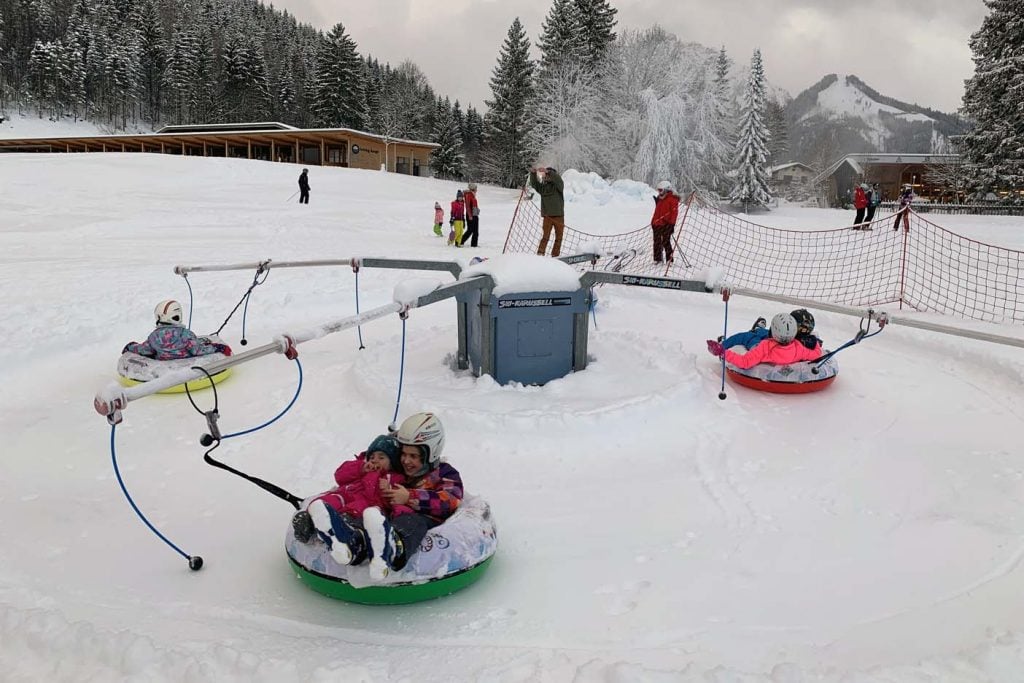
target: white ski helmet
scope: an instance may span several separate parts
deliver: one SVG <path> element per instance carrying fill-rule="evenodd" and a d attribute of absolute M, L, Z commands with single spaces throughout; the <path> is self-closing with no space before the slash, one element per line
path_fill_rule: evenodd
<path fill-rule="evenodd" d="M 424 458 L 424 465 L 426 470 L 435 468 L 439 462 L 445 440 L 444 428 L 438 417 L 432 413 L 423 412 L 414 414 L 405 419 L 399 428 L 396 436 L 399 443 L 403 445 L 411 445 L 425 447 Z"/>
<path fill-rule="evenodd" d="M 671 182 L 666 180 L 662 180 L 657 184 L 656 189 L 660 191 L 670 191 L 675 192 Z"/>
<path fill-rule="evenodd" d="M 771 338 L 783 345 L 787 344 L 793 341 L 797 333 L 798 328 L 796 320 L 791 314 L 781 313 L 774 316 L 771 323 Z"/>
<path fill-rule="evenodd" d="M 183 325 L 183 310 L 181 304 L 174 300 L 166 300 L 159 303 L 154 310 L 157 324 L 171 325 Z"/>

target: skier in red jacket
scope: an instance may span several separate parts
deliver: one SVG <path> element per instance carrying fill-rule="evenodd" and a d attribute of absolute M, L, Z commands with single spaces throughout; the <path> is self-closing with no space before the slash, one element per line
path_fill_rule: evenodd
<path fill-rule="evenodd" d="M 655 198 L 656 206 L 650 222 L 653 235 L 653 248 L 654 262 L 658 264 L 662 263 L 663 254 L 669 265 L 673 263 L 672 237 L 678 214 L 679 200 L 671 183 L 666 179 L 657 184 L 658 194 Z"/>

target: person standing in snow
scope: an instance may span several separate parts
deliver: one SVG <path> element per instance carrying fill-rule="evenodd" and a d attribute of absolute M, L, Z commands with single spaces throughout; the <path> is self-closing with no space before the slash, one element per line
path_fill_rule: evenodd
<path fill-rule="evenodd" d="M 435 202 L 434 209 L 434 226 L 433 231 L 436 236 L 442 236 L 442 227 L 444 219 L 444 212 L 439 202 Z"/>
<path fill-rule="evenodd" d="M 877 183 L 872 184 L 868 193 L 868 199 L 867 212 L 865 218 L 865 224 L 869 224 L 874 220 L 874 216 L 877 209 L 881 202 L 881 194 Z"/>
<path fill-rule="evenodd" d="M 545 255 L 551 232 L 555 232 L 555 238 L 551 253 L 551 257 L 559 257 L 564 229 L 564 181 L 553 167 L 536 167 L 530 171 L 529 181 L 530 185 L 541 197 L 541 212 L 543 217 L 542 232 L 542 237 L 538 247 L 538 255 Z"/>
<path fill-rule="evenodd" d="M 863 223 L 865 212 L 868 205 L 867 195 L 865 191 L 866 185 L 858 184 L 855 189 L 854 194 L 854 206 L 856 210 L 855 222 L 852 228 L 859 230 L 863 228 Z"/>
<path fill-rule="evenodd" d="M 460 243 L 463 247 L 468 239 L 471 247 L 477 247 L 479 231 L 479 205 L 476 197 L 477 185 L 474 183 L 469 183 L 468 188 L 464 193 L 466 217 L 467 230 Z"/>
<path fill-rule="evenodd" d="M 133 353 L 158 360 L 171 360 L 209 355 L 215 353 L 231 354 L 231 348 L 221 343 L 212 343 L 207 340 L 199 338 L 184 325 L 183 310 L 180 303 L 174 300 L 164 300 L 155 307 L 156 328 L 143 343 L 130 342 L 123 348 L 122 353 Z"/>
<path fill-rule="evenodd" d="M 455 201 L 454 199 L 450 206 L 449 223 L 451 228 L 448 243 L 457 247 L 461 247 L 464 225 L 465 227 L 465 209 L 466 209 L 463 190 L 457 190 Z"/>
<path fill-rule="evenodd" d="M 308 178 L 308 169 L 304 168 L 301 173 L 298 179 L 300 194 L 299 202 L 307 204 L 309 203 L 310 188 Z"/>
<path fill-rule="evenodd" d="M 361 520 L 339 514 L 331 515 L 331 529 L 328 534 L 333 546 L 339 544 L 348 545 L 349 564 L 359 564 L 370 558 L 369 574 L 372 581 L 382 581 L 390 572 L 402 569 L 430 529 L 439 525 L 455 513 L 463 499 L 463 485 L 459 471 L 441 459 L 445 438 L 443 425 L 437 416 L 431 413 L 417 413 L 406 419 L 399 428 L 396 437 L 400 447 L 401 470 L 406 478 L 406 484 L 381 489 L 381 497 L 391 506 L 406 506 L 411 512 L 387 518 L 376 507 L 367 508 Z"/>
<path fill-rule="evenodd" d="M 671 183 L 664 179 L 656 185 L 658 193 L 655 198 L 655 209 L 650 223 L 653 235 L 653 254 L 655 264 L 661 264 L 664 257 L 670 266 L 673 262 L 672 237 L 678 214 L 679 200 Z"/>
<path fill-rule="evenodd" d="M 912 185 L 904 184 L 899 199 L 898 208 L 893 226 L 893 231 L 898 231 L 901 215 L 903 222 L 905 232 L 909 232 L 909 217 L 910 207 L 914 198 Z"/>

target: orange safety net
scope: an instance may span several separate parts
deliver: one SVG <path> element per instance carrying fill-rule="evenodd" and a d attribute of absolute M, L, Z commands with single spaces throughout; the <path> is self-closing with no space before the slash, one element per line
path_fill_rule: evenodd
<path fill-rule="evenodd" d="M 598 268 L 607 267 L 618 272 L 682 276 L 688 266 L 676 253 L 675 263 L 670 266 L 654 263 L 652 231 L 648 225 L 626 233 L 611 235 L 593 235 L 570 227 L 566 225 L 559 255 L 566 256 L 580 253 L 591 245 L 598 246 L 600 255 L 611 254 L 620 258 L 604 257 L 598 264 Z M 542 216 L 538 205 L 528 190 L 524 190 L 520 197 L 506 240 L 503 253 L 536 253 L 542 236 Z M 546 246 L 549 254 L 553 248 L 554 234 Z M 684 217 L 687 207 L 681 205 L 679 213 Z"/>
<path fill-rule="evenodd" d="M 954 233 L 911 212 L 881 216 L 864 229 L 793 230 L 763 226 L 701 203 L 692 196 L 680 210 L 680 219 L 674 234 L 675 262 L 668 267 L 653 262 L 652 230 L 648 227 L 614 235 L 594 236 L 565 226 L 561 255 L 578 254 L 585 245 L 597 245 L 620 258 L 604 257 L 598 265 L 623 272 L 686 277 L 711 268 L 720 269 L 731 286 L 858 307 L 899 302 L 901 308 L 940 313 L 975 320 L 997 322 L 1024 322 L 1024 252 L 990 245 Z M 505 253 L 535 253 L 541 237 L 540 208 L 525 194 L 521 195 L 505 244 Z"/>

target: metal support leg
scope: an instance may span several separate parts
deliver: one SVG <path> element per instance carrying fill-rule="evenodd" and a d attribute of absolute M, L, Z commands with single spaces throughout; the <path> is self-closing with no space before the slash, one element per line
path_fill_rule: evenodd
<path fill-rule="evenodd" d="M 469 368 L 468 351 L 467 302 L 457 301 L 457 333 L 458 337 L 457 364 L 458 369 L 463 370 Z"/>
<path fill-rule="evenodd" d="M 491 305 L 492 297 L 490 288 L 484 288 L 480 290 L 481 302 L 481 344 L 480 375 L 486 374 L 495 379 L 495 360 L 494 349 L 496 320 L 491 313 Z"/>
<path fill-rule="evenodd" d="M 573 371 L 581 371 L 587 367 L 588 344 L 589 314 L 589 303 L 591 296 L 589 292 L 587 297 L 588 307 L 588 311 L 574 314 L 573 365 Z"/>

